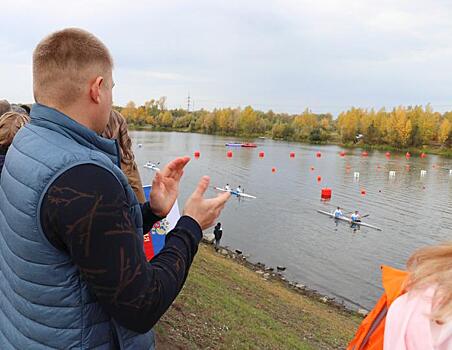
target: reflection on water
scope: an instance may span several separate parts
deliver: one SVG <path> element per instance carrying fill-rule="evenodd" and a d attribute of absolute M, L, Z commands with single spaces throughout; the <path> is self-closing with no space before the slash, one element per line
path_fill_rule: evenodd
<path fill-rule="evenodd" d="M 234 157 L 227 159 L 225 143 L 235 140 L 226 137 L 184 133 L 131 132 L 136 156 L 144 182 L 151 181 L 152 172 L 141 166 L 147 161 L 165 163 L 177 156 L 192 155 L 194 151 L 200 151 L 200 159 L 193 159 L 187 167 L 181 186 L 180 206 L 193 190 L 202 175 L 210 175 L 212 186 L 223 186 L 227 183 L 235 187 L 241 184 L 248 193 L 257 196 L 257 200 L 238 200 L 231 198 L 220 219 L 224 230 L 222 244 L 241 249 L 255 261 L 261 261 L 273 266 L 280 265 L 287 266 L 286 276 L 339 299 L 368 308 L 372 306 L 381 292 L 380 265 L 384 263 L 401 269 L 411 253 L 418 247 L 452 239 L 452 179 L 448 169 L 452 167 L 452 160 L 430 155 L 424 159 L 414 156 L 407 161 L 402 153 L 387 159 L 383 152 L 369 152 L 369 157 L 361 157 L 360 150 L 348 150 L 345 158 L 339 156 L 340 148 L 336 146 L 312 146 L 268 140 L 255 140 L 259 148 L 231 148 Z M 331 210 L 338 205 L 349 211 L 358 209 L 362 215 L 369 214 L 363 221 L 382 228 L 382 232 L 366 228 L 354 231 L 347 222 L 335 225 L 334 220 L 317 213 L 317 209 Z M 320 189 L 324 186 L 332 187 L 333 195 L 330 203 L 320 203 Z M 260 150 L 265 152 L 264 158 L 257 157 Z M 288 156 L 292 150 L 296 153 L 295 159 Z M 395 177 L 389 177 L 389 171 L 396 171 Z M 420 175 L 422 169 L 428 171 L 424 177 Z M 317 150 L 322 153 L 321 159 L 316 157 Z M 359 172 L 359 179 L 354 178 L 354 172 Z M 319 175 L 322 183 L 316 182 Z M 209 196 L 216 193 L 211 190 Z"/>

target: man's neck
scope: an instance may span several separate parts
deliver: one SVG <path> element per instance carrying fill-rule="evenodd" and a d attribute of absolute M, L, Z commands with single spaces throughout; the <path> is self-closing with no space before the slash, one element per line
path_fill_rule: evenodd
<path fill-rule="evenodd" d="M 89 113 L 85 112 L 89 109 L 87 108 L 80 108 L 79 106 L 75 107 L 75 104 L 67 106 L 60 106 L 50 102 L 43 102 L 40 103 L 48 107 L 53 108 L 60 112 L 64 114 L 78 123 L 92 130 L 94 130 L 93 126 L 91 122 L 90 118 L 88 118 Z"/>

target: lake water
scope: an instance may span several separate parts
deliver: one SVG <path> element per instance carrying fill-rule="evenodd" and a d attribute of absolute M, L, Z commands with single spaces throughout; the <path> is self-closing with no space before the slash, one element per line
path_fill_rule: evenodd
<path fill-rule="evenodd" d="M 347 154 L 343 159 L 338 153 L 345 149 L 335 146 L 312 146 L 264 139 L 250 140 L 258 144 L 258 148 L 226 148 L 225 143 L 235 141 L 234 138 L 199 134 L 133 131 L 131 135 L 137 160 L 144 183 L 148 183 L 154 174 L 141 166 L 147 161 L 165 163 L 178 156 L 186 155 L 193 156 L 194 151 L 200 151 L 199 159 L 192 158 L 186 169 L 181 185 L 179 204 L 182 210 L 184 202 L 194 189 L 202 175 L 210 175 L 212 186 L 241 185 L 247 193 L 257 196 L 255 200 L 230 199 L 220 218 L 224 232 L 221 243 L 250 255 L 250 260 L 263 262 L 269 266 L 283 265 L 287 267 L 285 274 L 287 278 L 304 284 L 349 305 L 371 308 L 381 293 L 380 264 L 403 268 L 407 259 L 416 248 L 452 239 L 452 175 L 448 174 L 452 166 L 452 159 L 429 155 L 424 160 L 415 155 L 407 161 L 404 154 L 393 154 L 388 160 L 383 152 L 369 152 L 369 157 L 361 157 L 361 150 L 345 150 Z M 338 205 L 350 211 L 357 209 L 363 214 L 370 214 L 363 221 L 382 228 L 382 232 L 365 228 L 355 232 L 345 222 L 336 226 L 329 217 L 316 213 L 317 209 L 332 210 Z M 332 187 L 332 200 L 327 204 L 320 201 L 320 193 L 323 186 Z M 225 152 L 232 149 L 233 157 L 228 159 Z M 259 151 L 265 151 L 265 158 L 258 158 Z M 359 181 L 354 178 L 354 172 L 360 172 Z M 208 190 L 208 196 L 215 196 L 215 190 Z M 396 171 L 395 177 L 389 177 L 389 171 Z M 427 170 L 425 177 L 420 175 L 421 170 Z M 295 158 L 289 158 L 290 152 L 295 152 Z M 315 157 L 319 150 L 321 158 Z M 316 181 L 318 176 L 322 178 L 321 182 Z"/>

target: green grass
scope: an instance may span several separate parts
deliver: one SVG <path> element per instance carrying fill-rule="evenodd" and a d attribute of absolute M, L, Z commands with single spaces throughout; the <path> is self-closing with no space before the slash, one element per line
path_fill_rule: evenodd
<path fill-rule="evenodd" d="M 156 326 L 158 349 L 343 349 L 354 334 L 361 318 L 291 290 L 278 281 L 267 281 L 253 271 L 228 258 L 221 256 L 205 245 L 201 245 L 184 288 L 170 309 L 162 318 Z"/>

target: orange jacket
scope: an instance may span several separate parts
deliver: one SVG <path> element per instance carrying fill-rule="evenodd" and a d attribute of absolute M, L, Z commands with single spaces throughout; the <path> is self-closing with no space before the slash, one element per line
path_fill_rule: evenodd
<path fill-rule="evenodd" d="M 384 332 L 386 315 L 391 304 L 396 298 L 405 293 L 404 286 L 408 273 L 405 271 L 395 269 L 388 266 L 382 265 L 382 284 L 384 289 L 384 293 L 373 309 L 362 322 L 355 335 L 355 336 L 348 346 L 346 350 L 382 350 L 384 342 Z"/>

